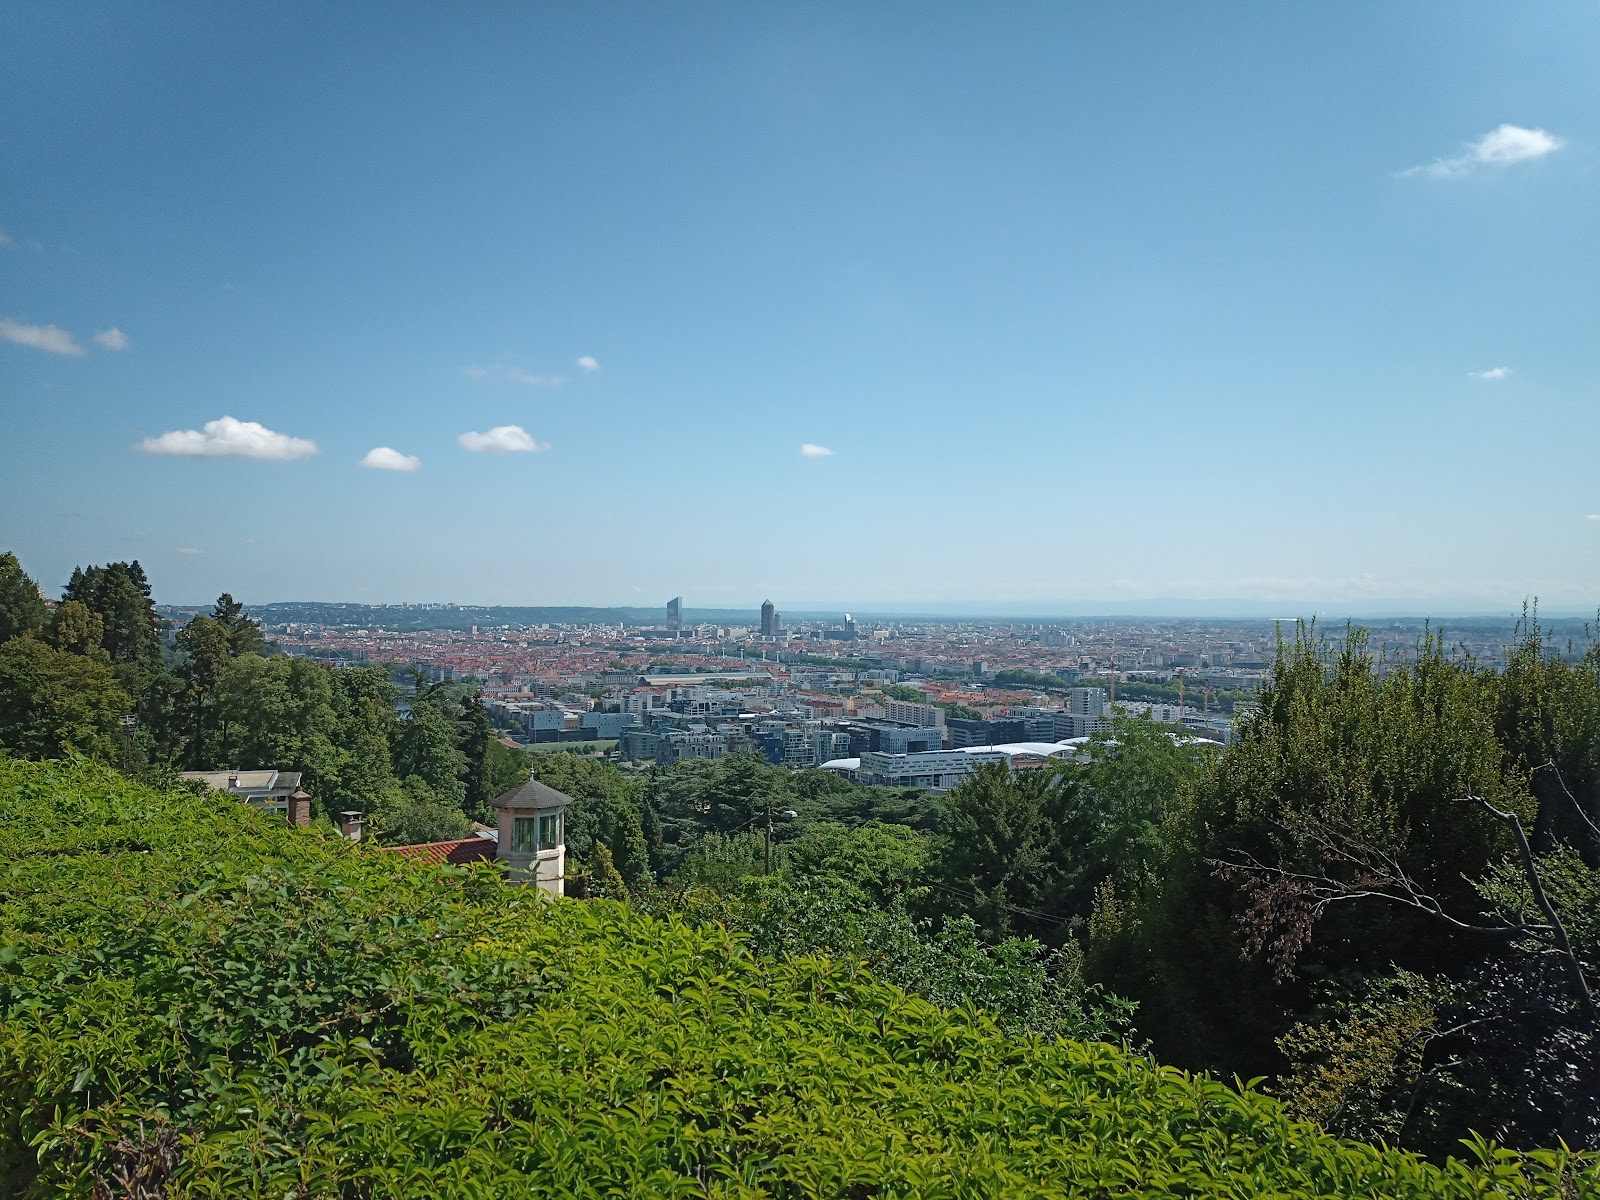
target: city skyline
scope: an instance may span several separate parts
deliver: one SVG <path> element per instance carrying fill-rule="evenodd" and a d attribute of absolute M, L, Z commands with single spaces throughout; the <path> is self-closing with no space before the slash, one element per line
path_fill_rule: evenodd
<path fill-rule="evenodd" d="M 54 595 L 75 564 L 140 559 L 167 603 L 304 599 L 651 606 L 680 591 L 700 605 L 964 613 L 1510 613 L 1535 596 L 1550 614 L 1591 614 L 1600 598 L 1600 494 L 1588 447 L 1600 442 L 1600 223 L 1599 9 L 1575 2 L 1529 8 L 1428 3 L 1338 9 L 1035 9 L 978 15 L 956 6 L 710 8 L 693 13 L 490 9 L 465 22 L 450 14 L 350 6 L 308 18 L 173 4 L 18 9 L 5 15 L 0 94 L 13 121 L 0 157 L 0 440 L 10 449 L 0 539 Z"/>

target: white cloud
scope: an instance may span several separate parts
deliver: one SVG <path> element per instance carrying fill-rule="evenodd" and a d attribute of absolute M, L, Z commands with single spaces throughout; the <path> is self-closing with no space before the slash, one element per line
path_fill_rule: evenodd
<path fill-rule="evenodd" d="M 57 354 L 72 356 L 82 356 L 87 353 L 70 332 L 51 325 L 35 325 L 0 317 L 0 337 L 11 342 Z"/>
<path fill-rule="evenodd" d="M 369 451 L 361 461 L 360 465 L 368 469 L 403 472 L 412 472 L 420 469 L 421 461 L 419 457 L 404 454 L 390 447 L 378 447 Z"/>
<path fill-rule="evenodd" d="M 475 365 L 465 368 L 465 373 L 474 380 L 497 379 L 529 386 L 546 387 L 558 387 L 566 383 L 566 378 L 559 376 L 540 376 L 516 367 L 501 365 Z"/>
<path fill-rule="evenodd" d="M 1483 166 L 1503 166 L 1542 158 L 1562 148 L 1564 141 L 1542 129 L 1530 129 L 1504 123 L 1475 142 L 1467 144 L 1465 153 L 1453 157 L 1436 159 L 1431 163 L 1415 166 L 1399 173 L 1403 176 L 1424 174 L 1437 178 L 1453 178 L 1466 175 Z"/>
<path fill-rule="evenodd" d="M 13 240 L 6 231 L 0 229 L 0 247 L 9 246 L 13 244 Z"/>
<path fill-rule="evenodd" d="M 136 448 L 146 453 L 181 456 L 242 458 L 269 461 L 287 461 L 315 455 L 319 449 L 316 442 L 275 432 L 256 422 L 239 421 L 229 415 L 206 423 L 201 430 L 179 430 L 146 439 Z"/>
<path fill-rule="evenodd" d="M 1593 521 L 1600 521 L 1600 513 L 1593 513 L 1587 515 L 1585 519 Z"/>
<path fill-rule="evenodd" d="M 585 355 L 577 358 L 577 364 L 584 372 L 595 372 L 600 369 L 600 365 L 595 357 L 589 355 Z"/>
<path fill-rule="evenodd" d="M 1479 371 L 1469 372 L 1469 377 L 1484 381 L 1501 381 L 1512 375 L 1512 368 L 1501 366 Z"/>
<path fill-rule="evenodd" d="M 92 339 L 97 345 L 106 350 L 117 351 L 127 350 L 132 347 L 131 339 L 119 329 L 114 327 L 95 334 Z"/>
<path fill-rule="evenodd" d="M 176 553 L 184 555 L 193 556 L 201 555 L 204 552 L 198 548 L 185 546 L 176 548 Z"/>
<path fill-rule="evenodd" d="M 810 443 L 803 443 L 800 448 L 800 454 L 805 457 L 826 457 L 833 456 L 835 452 L 827 447 Z"/>
<path fill-rule="evenodd" d="M 1562 147 L 1562 140 L 1542 129 L 1528 129 L 1503 123 L 1472 146 L 1472 155 L 1475 161 L 1485 163 L 1511 163 L 1544 157 Z"/>
<path fill-rule="evenodd" d="M 548 444 L 538 442 L 519 425 L 506 425 L 493 428 L 486 432 L 465 432 L 458 437 L 459 445 L 470 451 L 484 453 L 535 452 L 550 449 Z"/>

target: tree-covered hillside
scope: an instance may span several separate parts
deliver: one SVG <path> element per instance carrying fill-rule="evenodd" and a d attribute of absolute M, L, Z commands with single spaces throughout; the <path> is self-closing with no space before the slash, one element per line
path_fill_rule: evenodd
<path fill-rule="evenodd" d="M 1519 1157 L 1480 1145 L 1440 1168 L 1292 1123 L 1274 1100 L 1100 1044 L 1006 1037 L 983 1015 L 938 1009 L 851 967 L 815 958 L 761 959 L 722 927 L 645 916 L 613 902 L 548 902 L 490 872 L 432 868 L 277 823 L 226 798 L 159 792 L 82 762 L 0 762 L 0 1067 L 0 1177 L 14 1196 L 790 1196 L 1593 1196 L 1595 1169 L 1552 1152 Z"/>
<path fill-rule="evenodd" d="M 525 756 L 496 739 L 475 689 L 457 684 L 426 685 L 417 677 L 404 705 L 390 671 L 377 665 L 347 671 L 273 653 L 258 622 L 228 592 L 173 633 L 158 614 L 149 581 L 138 561 L 77 568 L 53 612 L 14 554 L 0 553 L 0 750 L 31 759 L 76 753 L 114 764 L 130 775 L 164 783 L 180 770 L 273 768 L 298 772 L 324 818 L 352 808 L 366 814 L 372 835 L 393 844 L 463 837 L 474 820 L 493 820 L 490 800 L 526 776 Z"/>

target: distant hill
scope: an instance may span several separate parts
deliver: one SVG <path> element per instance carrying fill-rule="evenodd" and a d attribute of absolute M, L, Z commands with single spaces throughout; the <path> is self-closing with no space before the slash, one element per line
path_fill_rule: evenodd
<path fill-rule="evenodd" d="M 859 971 L 819 959 L 759 960 L 727 932 L 644 917 L 615 902 L 550 901 L 481 869 L 437 868 L 281 824 L 226 797 L 157 792 L 85 764 L 27 764 L 0 758 L 0 856 L 8 865 L 0 896 L 0 1177 L 14 1196 L 350 1196 L 395 1198 L 512 1196 L 967 1197 L 1428 1197 L 1593 1195 L 1600 1178 L 1559 1155 L 1521 1157 L 1480 1145 L 1475 1160 L 1438 1167 L 1289 1121 L 1274 1100 L 1098 1043 L 1009 1040 L 983 1015 L 937 1009 Z"/>

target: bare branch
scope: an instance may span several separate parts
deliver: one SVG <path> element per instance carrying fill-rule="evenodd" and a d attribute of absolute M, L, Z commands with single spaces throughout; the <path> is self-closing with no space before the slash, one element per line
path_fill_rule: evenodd
<path fill-rule="evenodd" d="M 1597 1017 L 1595 1002 L 1587 984 L 1582 965 L 1573 951 L 1566 931 L 1554 907 L 1545 893 L 1537 865 L 1519 818 L 1513 813 L 1496 808 L 1487 799 L 1476 797 L 1484 808 L 1509 827 L 1517 844 L 1527 881 L 1536 902 L 1545 916 L 1564 962 L 1571 985 L 1580 1007 L 1589 1021 L 1595 1024 Z"/>
<path fill-rule="evenodd" d="M 1550 760 L 1533 769 L 1536 775 L 1539 771 L 1548 770 L 1553 774 L 1557 783 L 1572 805 L 1578 816 L 1599 839 L 1600 837 L 1600 825 L 1585 812 L 1584 808 L 1567 786 L 1555 762 Z"/>
<path fill-rule="evenodd" d="M 1466 796 L 1458 802 L 1480 805 L 1508 826 L 1521 852 L 1524 874 L 1545 921 L 1531 922 L 1518 912 L 1514 920 L 1497 911 L 1494 923 L 1460 918 L 1447 910 L 1442 901 L 1410 875 L 1394 853 L 1352 834 L 1302 814 L 1282 829 L 1320 857 L 1321 871 L 1294 871 L 1266 864 L 1248 854 L 1240 860 L 1208 859 L 1208 865 L 1222 878 L 1245 880 L 1249 905 L 1239 922 L 1248 933 L 1244 952 L 1247 957 L 1265 952 L 1279 981 L 1288 977 L 1299 954 L 1310 944 L 1312 929 L 1332 905 L 1372 899 L 1419 911 L 1458 931 L 1502 937 L 1527 937 L 1546 944 L 1548 952 L 1563 958 L 1578 1004 L 1590 1022 L 1596 1021 L 1595 1006 L 1584 973 L 1558 916 L 1545 893 L 1526 836 L 1515 814 L 1501 811 L 1479 796 Z"/>

